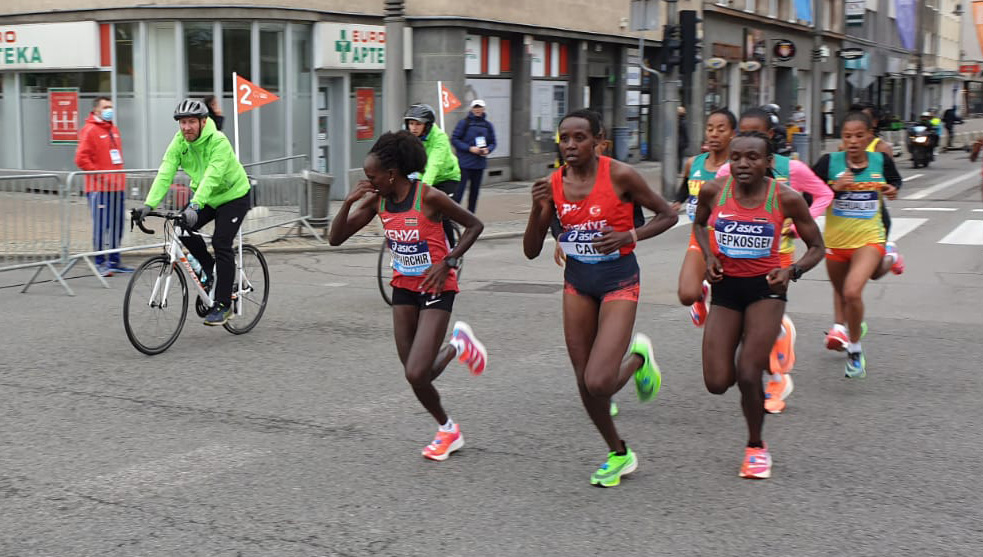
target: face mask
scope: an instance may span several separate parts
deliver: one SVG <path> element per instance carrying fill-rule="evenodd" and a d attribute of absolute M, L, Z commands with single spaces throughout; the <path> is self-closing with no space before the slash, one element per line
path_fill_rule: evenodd
<path fill-rule="evenodd" d="M 100 114 L 101 119 L 108 122 L 113 120 L 114 114 L 113 109 L 109 108 L 110 109 L 104 109 Z"/>

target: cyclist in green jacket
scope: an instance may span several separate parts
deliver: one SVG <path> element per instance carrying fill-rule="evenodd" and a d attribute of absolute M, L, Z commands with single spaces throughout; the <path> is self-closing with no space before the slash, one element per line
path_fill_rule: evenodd
<path fill-rule="evenodd" d="M 435 122 L 436 116 L 433 108 L 425 104 L 414 104 L 405 112 L 404 119 L 406 129 L 423 141 L 427 156 L 427 165 L 422 176 L 421 181 L 450 195 L 455 193 L 461 177 L 460 169 L 448 136 Z"/>
<path fill-rule="evenodd" d="M 231 316 L 231 299 L 236 265 L 232 243 L 250 207 L 250 184 L 243 166 L 239 162 L 227 137 L 217 130 L 214 122 L 208 118 L 208 110 L 201 101 L 188 99 L 181 102 L 174 111 L 174 119 L 179 122 L 179 130 L 169 145 L 144 205 L 135 211 L 135 217 L 141 220 L 164 199 L 179 167 L 191 178 L 190 187 L 194 194 L 184 213 L 184 229 L 191 233 L 180 237 L 182 242 L 200 263 L 204 272 L 203 283 L 208 280 L 215 266 L 215 305 L 205 319 L 205 325 L 224 325 Z M 213 219 L 215 223 L 212 243 L 215 253 L 214 259 L 201 236 L 193 233 Z"/>
<path fill-rule="evenodd" d="M 434 109 L 428 104 L 414 104 L 404 113 L 404 122 L 405 128 L 422 141 L 427 155 L 427 163 L 423 174 L 419 179 L 424 183 L 442 191 L 450 197 L 455 194 L 461 178 L 460 168 L 448 135 L 440 127 L 435 124 L 436 116 Z M 445 219 L 444 224 L 445 235 L 451 242 L 453 237 L 451 222 Z"/>

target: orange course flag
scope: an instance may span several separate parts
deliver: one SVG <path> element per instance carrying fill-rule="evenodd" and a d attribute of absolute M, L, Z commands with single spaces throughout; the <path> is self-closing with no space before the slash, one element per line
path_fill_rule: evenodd
<path fill-rule="evenodd" d="M 446 86 L 441 86 L 441 104 L 443 112 L 447 112 L 452 111 L 461 106 L 461 102 L 456 97 Z"/>
<path fill-rule="evenodd" d="M 278 96 L 268 91 L 237 75 L 236 78 L 236 107 L 237 113 L 244 113 L 262 106 L 279 100 Z"/>

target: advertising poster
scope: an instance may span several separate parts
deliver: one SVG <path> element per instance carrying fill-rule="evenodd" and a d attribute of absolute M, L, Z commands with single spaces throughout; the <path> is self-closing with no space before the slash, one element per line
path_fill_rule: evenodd
<path fill-rule="evenodd" d="M 356 140 L 372 140 L 374 136 L 375 105 L 374 88 L 356 88 Z"/>
<path fill-rule="evenodd" d="M 78 95 L 78 88 L 52 88 L 48 89 L 49 97 L 50 140 L 52 144 L 72 144 L 77 143 L 79 130 Z"/>

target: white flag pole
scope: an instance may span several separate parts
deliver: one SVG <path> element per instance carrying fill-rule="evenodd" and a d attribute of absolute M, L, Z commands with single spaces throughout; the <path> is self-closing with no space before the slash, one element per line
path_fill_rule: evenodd
<path fill-rule="evenodd" d="M 437 84 L 438 102 L 440 123 L 440 127 L 443 131 L 444 127 L 444 110 L 442 88 L 442 81 L 438 81 Z"/>
<path fill-rule="evenodd" d="M 239 104 L 239 92 L 237 86 L 237 73 L 233 72 L 233 80 L 232 78 L 234 98 L 234 113 L 233 117 L 234 131 L 234 146 L 236 159 L 240 161 L 239 132 L 239 112 L 238 108 Z"/>

